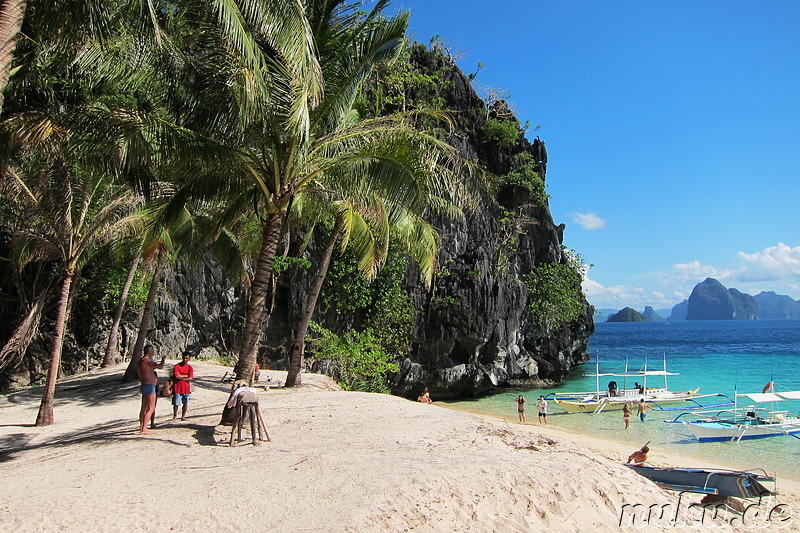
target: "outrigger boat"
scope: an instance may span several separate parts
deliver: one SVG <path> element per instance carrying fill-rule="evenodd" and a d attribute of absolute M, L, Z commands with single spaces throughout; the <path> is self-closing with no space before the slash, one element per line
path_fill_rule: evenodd
<path fill-rule="evenodd" d="M 598 413 L 602 411 L 615 411 L 622 410 L 624 404 L 628 403 L 637 402 L 642 398 L 656 409 L 661 409 L 662 404 L 690 401 L 698 408 L 704 407 L 695 400 L 707 396 L 719 396 L 715 394 L 698 396 L 699 388 L 678 392 L 668 390 L 667 377 L 679 374 L 666 371 L 666 356 L 663 370 L 647 370 L 647 360 L 642 371 L 628 371 L 627 361 L 624 373 L 599 373 L 599 361 L 596 360 L 597 373 L 588 376 L 596 378 L 596 392 L 562 393 L 556 393 L 549 396 L 561 407 L 569 413 Z M 644 383 L 639 387 L 627 388 L 624 384 L 622 388 L 616 388 L 616 381 L 609 381 L 609 387 L 601 392 L 599 385 L 600 377 L 623 378 L 640 378 Z M 663 377 L 664 387 L 647 387 L 647 377 Z"/>
<path fill-rule="evenodd" d="M 628 464 L 627 466 L 639 474 L 653 481 L 661 487 L 669 490 L 745 498 L 765 497 L 776 494 L 775 486 L 776 482 L 775 478 L 762 473 L 755 472 L 712 469 L 672 468 L 661 468 L 642 465 L 636 465 Z M 772 483 L 772 489 L 766 487 L 764 483 Z"/>
<path fill-rule="evenodd" d="M 736 441 L 787 435 L 800 439 L 800 416 L 790 413 L 786 410 L 778 410 L 774 408 L 775 403 L 791 400 L 800 400 L 800 391 L 780 392 L 772 392 L 772 381 L 759 393 L 734 394 L 734 408 L 715 412 L 712 416 L 690 421 L 679 419 L 690 413 L 683 413 L 670 422 L 681 422 L 692 432 L 699 442 L 728 441 Z M 746 407 L 738 407 L 739 398 L 746 398 L 754 403 Z M 760 407 L 759 404 L 772 403 L 773 408 Z M 693 415 L 713 413 L 713 411 L 698 411 Z"/>

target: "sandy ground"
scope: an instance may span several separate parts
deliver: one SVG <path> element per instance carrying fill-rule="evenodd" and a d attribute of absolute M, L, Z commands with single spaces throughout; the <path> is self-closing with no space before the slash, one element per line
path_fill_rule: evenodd
<path fill-rule="evenodd" d="M 265 389 L 259 397 L 272 440 L 257 447 L 247 441 L 228 447 L 229 428 L 217 425 L 231 386 L 220 381 L 227 368 L 195 361 L 196 378 L 187 421 L 172 421 L 171 408 L 164 399 L 159 401 L 157 428 L 151 435 L 137 435 L 138 384 L 119 385 L 124 366 L 64 379 L 56 392 L 55 426 L 33 428 L 41 393 L 40 387 L 0 395 L 0 531 L 82 531 L 212 532 L 245 531 L 312 532 L 474 532 L 686 530 L 690 527 L 731 531 L 800 531 L 800 485 L 781 482 L 778 501 L 753 502 L 743 513 L 702 514 L 702 508 L 689 506 L 701 497 L 664 491 L 620 464 L 630 450 L 620 450 L 620 445 L 533 425 L 524 426 L 384 395 L 342 392 L 324 376 L 305 374 L 303 387 L 296 389 Z M 703 466 L 677 456 L 651 455 L 655 464 Z M 649 505 L 665 513 L 651 512 L 649 523 L 644 519 Z M 284 379 L 282 372 L 268 372 L 274 380 Z"/>

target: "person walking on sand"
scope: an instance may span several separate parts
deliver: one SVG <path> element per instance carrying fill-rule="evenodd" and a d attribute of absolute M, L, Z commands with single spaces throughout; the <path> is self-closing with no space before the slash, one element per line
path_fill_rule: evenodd
<path fill-rule="evenodd" d="M 537 404 L 538 416 L 538 421 L 540 425 L 547 425 L 547 412 L 548 404 L 544 396 L 540 396 Z"/>
<path fill-rule="evenodd" d="M 638 410 L 637 412 L 641 421 L 644 422 L 646 418 L 646 412 L 649 406 L 642 397 L 638 405 Z"/>
<path fill-rule="evenodd" d="M 632 409 L 629 403 L 623 403 L 622 413 L 623 411 L 623 420 L 625 424 L 625 430 L 629 429 L 630 425 L 630 417 L 632 413 Z"/>
<path fill-rule="evenodd" d="M 518 417 L 520 423 L 526 423 L 525 412 L 525 406 L 526 400 L 521 394 L 515 400 L 518 405 Z"/>
<path fill-rule="evenodd" d="M 188 351 L 184 351 L 181 362 L 177 364 L 173 367 L 173 394 L 172 398 L 173 412 L 173 421 L 177 418 L 178 407 L 182 404 L 182 411 L 181 420 L 185 421 L 188 408 L 189 397 L 191 392 L 191 382 L 194 376 L 193 368 L 189 363 L 191 355 Z"/>
<path fill-rule="evenodd" d="M 140 392 L 142 397 L 139 417 L 140 427 L 140 434 L 146 434 L 150 432 L 147 428 L 148 419 L 151 423 L 151 427 L 154 427 L 154 422 L 156 402 L 156 398 L 158 386 L 158 379 L 155 369 L 164 369 L 165 357 L 162 357 L 161 363 L 156 363 L 153 358 L 154 354 L 154 349 L 152 345 L 146 345 L 143 351 L 143 355 L 137 364 L 137 370 L 140 381 Z"/>

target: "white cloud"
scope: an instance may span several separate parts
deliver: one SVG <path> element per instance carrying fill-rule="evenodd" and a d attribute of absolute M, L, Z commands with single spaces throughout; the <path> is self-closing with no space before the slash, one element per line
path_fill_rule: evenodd
<path fill-rule="evenodd" d="M 714 278 L 721 282 L 728 280 L 736 279 L 743 269 L 734 270 L 730 269 L 719 269 L 711 265 L 705 265 L 696 260 L 686 263 L 674 264 L 669 274 L 663 274 L 665 283 L 693 283 L 692 288 L 694 284 L 701 282 L 709 277 Z"/>
<path fill-rule="evenodd" d="M 600 283 L 592 280 L 586 276 L 581 287 L 588 301 L 597 308 L 607 308 L 620 309 L 624 307 L 631 307 L 641 312 L 647 304 L 657 308 L 670 308 L 675 304 L 658 291 L 650 291 L 640 286 L 634 286 L 618 285 L 610 287 L 605 287 Z"/>
<path fill-rule="evenodd" d="M 729 288 L 735 288 L 747 294 L 755 295 L 762 291 L 773 291 L 779 294 L 787 294 L 795 300 L 800 294 L 800 246 L 793 248 L 781 242 L 760 252 L 753 253 L 737 252 L 739 263 L 721 268 L 703 263 L 698 260 L 674 264 L 669 271 L 644 273 L 633 278 L 630 285 L 616 285 L 607 287 L 586 277 L 583 284 L 583 289 L 590 303 L 598 308 L 616 308 L 631 307 L 640 311 L 648 304 L 659 310 L 669 308 L 688 298 L 696 285 L 709 277 L 716 279 Z"/>
<path fill-rule="evenodd" d="M 593 213 L 573 213 L 573 221 L 585 229 L 592 230 L 605 228 L 607 224 L 606 220 Z"/>
<path fill-rule="evenodd" d="M 788 278 L 794 278 L 800 276 L 800 246 L 792 248 L 780 241 L 776 246 L 767 248 L 761 252 L 750 254 L 741 251 L 737 254 L 748 264 L 740 279 L 751 281 L 782 280 Z"/>

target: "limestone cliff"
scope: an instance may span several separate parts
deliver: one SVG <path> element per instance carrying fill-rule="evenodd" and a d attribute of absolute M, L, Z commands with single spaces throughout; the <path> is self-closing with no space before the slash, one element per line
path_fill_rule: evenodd
<path fill-rule="evenodd" d="M 736 289 L 727 289 L 717 280 L 713 278 L 708 278 L 695 286 L 688 300 L 686 320 L 750 320 L 758 318 L 758 310 L 756 302 L 752 296 L 742 293 Z"/>
<path fill-rule="evenodd" d="M 552 263 L 567 266 L 569 257 L 562 247 L 564 225 L 555 225 L 546 202 L 532 197 L 531 190 L 511 180 L 501 181 L 495 193 L 463 221 L 440 221 L 442 236 L 435 292 L 426 290 L 416 269 L 408 267 L 404 284 L 419 313 L 412 350 L 398 359 L 400 370 L 389 378 L 393 393 L 413 397 L 426 385 L 438 399 L 481 395 L 504 386 L 529 386 L 560 381 L 574 365 L 587 361 L 588 336 L 594 331 L 593 310 L 578 289 L 575 296 L 582 308 L 578 318 L 545 331 L 529 314 L 529 291 L 523 279 L 538 265 Z M 209 257 L 196 266 L 179 263 L 167 269 L 148 339 L 160 354 L 176 357 L 188 346 L 214 355 L 234 355 L 243 316 L 247 289 L 226 279 L 219 265 Z M 525 153 L 535 164 L 541 178 L 545 179 L 547 156 L 542 141 L 528 142 L 505 102 L 498 101 L 488 110 L 461 71 L 441 55 L 415 46 L 411 59 L 415 69 L 442 71 L 447 86 L 445 107 L 454 111 L 457 128 L 448 140 L 467 157 L 480 163 L 502 178 L 513 170 L 515 157 Z M 263 367 L 286 368 L 294 327 L 298 323 L 311 277 L 319 265 L 320 236 L 312 235 L 303 255 L 312 263 L 309 270 L 293 267 L 278 277 L 270 301 L 270 314 L 265 324 L 259 360 Z M 96 312 L 89 301 L 76 302 L 65 347 L 64 370 L 68 372 L 99 365 L 107 338 L 109 318 Z M 23 384 L 41 379 L 46 361 L 50 322 L 45 317 L 42 338 L 32 346 L 27 359 L 4 373 L 5 380 Z M 503 146 L 486 138 L 484 126 L 488 119 L 511 122 L 518 131 L 516 142 Z M 320 315 L 314 317 L 329 329 L 340 331 L 358 327 L 363 317 Z M 135 341 L 137 313 L 131 310 L 125 317 L 119 341 L 121 354 L 130 349 Z M 290 244 L 291 252 L 298 252 L 299 241 Z"/>

